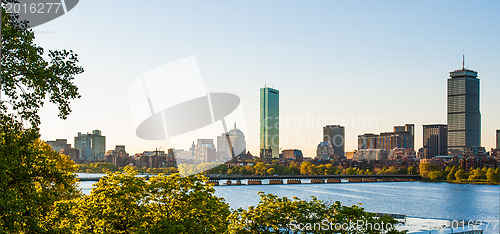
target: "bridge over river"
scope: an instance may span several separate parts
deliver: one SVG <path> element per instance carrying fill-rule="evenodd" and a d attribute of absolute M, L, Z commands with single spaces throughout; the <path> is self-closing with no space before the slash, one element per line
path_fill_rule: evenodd
<path fill-rule="evenodd" d="M 338 183 L 347 182 L 351 183 L 360 182 L 389 182 L 408 181 L 421 179 L 420 175 L 214 175 L 206 175 L 209 179 L 207 183 L 215 185 L 219 185 L 222 180 L 224 185 L 244 185 L 246 180 L 246 184 L 250 185 L 273 184 L 300 184 L 307 180 L 311 183 L 315 184 L 324 183 Z M 102 177 L 79 177 L 79 181 L 97 181 Z M 140 175 L 149 178 L 149 175 Z M 268 183 L 263 183 L 264 180 Z"/>

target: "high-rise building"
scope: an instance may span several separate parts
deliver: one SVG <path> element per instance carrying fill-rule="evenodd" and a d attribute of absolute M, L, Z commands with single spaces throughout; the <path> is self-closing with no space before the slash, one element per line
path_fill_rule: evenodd
<path fill-rule="evenodd" d="M 376 147 L 376 140 L 379 135 L 370 133 L 367 133 L 363 135 L 358 135 L 358 150 L 365 149 L 375 149 Z"/>
<path fill-rule="evenodd" d="M 431 158 L 435 156 L 442 155 L 448 155 L 448 146 L 447 148 L 448 140 L 447 142 L 448 129 L 447 125 L 439 124 L 432 125 L 423 125 L 423 158 Z"/>
<path fill-rule="evenodd" d="M 414 149 L 414 124 L 406 124 L 403 126 L 394 126 L 394 132 L 384 132 L 379 135 L 375 134 L 366 134 L 358 136 L 358 150 L 367 149 L 383 149 L 389 151 L 395 148 Z"/>
<path fill-rule="evenodd" d="M 213 143 L 213 139 L 198 139 L 194 151 L 194 158 L 197 163 L 215 162 L 216 160 L 216 148 L 214 144 Z"/>
<path fill-rule="evenodd" d="M 62 149 L 71 148 L 71 144 L 69 144 L 67 143 L 67 139 L 57 139 L 54 141 L 46 141 L 47 144 L 51 146 L 54 151 L 58 152 Z"/>
<path fill-rule="evenodd" d="M 496 130 L 496 148 L 499 149 L 500 149 L 500 130 Z"/>
<path fill-rule="evenodd" d="M 333 148 L 335 154 L 340 157 L 344 157 L 345 155 L 345 130 L 344 126 L 336 125 L 328 125 L 324 127 L 323 128 L 323 141 L 329 141 L 331 144 Z"/>
<path fill-rule="evenodd" d="M 217 137 L 217 152 L 220 157 L 223 160 L 221 161 L 230 160 L 231 158 L 244 156 L 246 152 L 246 142 L 245 137 L 242 131 L 236 128 L 236 122 L 233 128 L 227 133 L 223 133 L 222 135 Z M 229 143 L 228 141 L 229 138 Z"/>
<path fill-rule="evenodd" d="M 75 137 L 74 140 L 75 149 L 78 149 L 81 162 L 82 161 L 100 161 L 104 160 L 105 152 L 106 151 L 105 144 L 105 136 L 102 136 L 100 130 L 93 130 L 92 133 L 82 134 L 78 131 L 78 136 Z"/>
<path fill-rule="evenodd" d="M 272 88 L 266 87 L 260 89 L 260 155 L 263 159 L 270 154 L 273 158 L 279 158 L 279 91 Z"/>
<path fill-rule="evenodd" d="M 447 104 L 448 139 L 448 150 L 450 155 L 461 155 L 466 147 L 477 146 L 481 146 L 481 118 L 479 106 L 479 93 L 480 89 L 479 82 L 476 71 L 465 69 L 463 66 L 462 69 L 450 72 L 450 77 L 447 82 L 448 83 Z"/>

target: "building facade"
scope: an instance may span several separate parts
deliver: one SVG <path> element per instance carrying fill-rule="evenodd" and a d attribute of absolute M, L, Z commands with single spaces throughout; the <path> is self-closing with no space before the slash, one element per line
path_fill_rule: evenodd
<path fill-rule="evenodd" d="M 450 73 L 450 77 L 447 82 L 447 111 L 448 133 L 448 150 L 450 155 L 460 155 L 464 151 L 466 147 L 477 146 L 481 146 L 481 118 L 479 106 L 480 101 L 479 96 L 480 89 L 479 82 L 476 71 L 468 70 L 463 67 L 461 70 L 456 70 Z"/>
<path fill-rule="evenodd" d="M 390 151 L 389 152 L 387 159 L 393 161 L 407 161 L 416 160 L 417 157 L 416 152 L 414 149 L 408 148 L 395 148 Z"/>
<path fill-rule="evenodd" d="M 326 160 L 330 160 L 334 158 L 334 151 L 333 147 L 329 141 L 323 141 L 317 146 L 316 159 L 322 161 Z"/>
<path fill-rule="evenodd" d="M 198 139 L 196 145 L 194 149 L 194 159 L 196 163 L 200 163 L 215 162 L 217 159 L 216 148 L 213 142 L 213 139 Z"/>
<path fill-rule="evenodd" d="M 303 155 L 301 150 L 295 149 L 286 149 L 282 151 L 283 157 L 284 159 L 294 161 L 301 163 L 303 160 Z"/>
<path fill-rule="evenodd" d="M 448 155 L 448 139 L 447 141 L 448 133 L 448 129 L 447 125 L 439 124 L 432 125 L 423 125 L 423 158 L 431 158 L 435 156 L 442 155 Z"/>
<path fill-rule="evenodd" d="M 154 151 L 144 151 L 143 153 L 139 153 L 135 154 L 134 158 L 135 160 L 135 165 L 140 168 L 159 168 L 166 167 L 167 157 L 165 151 L 161 151 L 157 149 Z"/>
<path fill-rule="evenodd" d="M 60 150 L 68 148 L 71 148 L 71 144 L 69 144 L 67 143 L 67 139 L 57 139 L 54 141 L 46 141 L 47 144 L 51 146 L 54 151 L 59 152 L 60 152 Z"/>
<path fill-rule="evenodd" d="M 267 155 L 271 155 L 273 159 L 274 158 L 279 158 L 279 91 L 272 88 L 266 87 L 260 89 L 260 156 L 264 159 Z M 272 152 L 268 152 L 270 148 Z"/>
<path fill-rule="evenodd" d="M 132 163 L 132 159 L 126 151 L 124 145 L 116 145 L 114 150 L 108 150 L 105 155 L 105 161 L 109 163 L 111 163 L 119 167 L 123 167 L 128 165 Z"/>
<path fill-rule="evenodd" d="M 233 128 L 228 133 L 224 133 L 220 136 L 217 137 L 217 153 L 218 157 L 221 161 L 225 161 L 230 160 L 235 157 L 241 157 L 245 155 L 246 151 L 246 142 L 245 137 L 242 131 L 236 128 L 236 123 Z"/>
<path fill-rule="evenodd" d="M 340 157 L 345 157 L 345 130 L 344 126 L 336 125 L 328 125 L 324 127 L 323 128 L 323 141 L 329 141 L 331 144 L 333 148 L 335 155 L 339 156 Z"/>
<path fill-rule="evenodd" d="M 496 149 L 500 149 L 500 130 L 496 130 Z"/>
<path fill-rule="evenodd" d="M 403 148 L 414 149 L 414 124 L 406 124 L 403 126 L 394 126 L 394 132 L 385 132 L 378 134 L 380 135 L 369 133 L 358 136 L 358 150 L 367 149 L 383 149 L 389 151 L 395 148 Z"/>
<path fill-rule="evenodd" d="M 103 161 L 105 155 L 106 149 L 105 144 L 106 146 L 105 136 L 102 136 L 100 130 L 93 130 L 92 133 L 82 134 L 78 131 L 78 135 L 74 138 L 74 142 L 75 148 L 79 150 L 80 161 Z"/>
<path fill-rule="evenodd" d="M 358 136 L 358 150 L 365 149 L 375 149 L 376 147 L 376 140 L 379 135 L 370 133 L 366 133 L 366 134 Z"/>
<path fill-rule="evenodd" d="M 353 160 L 356 161 L 360 161 L 364 160 L 369 161 L 374 161 L 387 160 L 389 151 L 382 149 L 360 149 L 362 150 L 358 150 L 354 155 Z"/>

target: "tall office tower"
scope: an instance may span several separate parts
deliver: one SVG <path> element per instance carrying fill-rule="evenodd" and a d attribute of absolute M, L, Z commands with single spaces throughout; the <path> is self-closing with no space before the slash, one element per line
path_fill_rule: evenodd
<path fill-rule="evenodd" d="M 266 87 L 260 89 L 260 154 L 261 158 L 266 158 L 269 154 L 273 158 L 279 158 L 279 91 L 272 88 Z"/>
<path fill-rule="evenodd" d="M 105 136 L 102 136 L 100 130 L 93 130 L 92 133 L 82 134 L 78 131 L 78 136 L 75 137 L 74 140 L 75 149 L 78 149 L 81 162 L 82 161 L 100 161 L 104 160 L 105 152 Z"/>
<path fill-rule="evenodd" d="M 323 128 L 323 141 L 329 141 L 333 148 L 336 155 L 340 157 L 344 157 L 345 155 L 345 130 L 344 126 L 336 125 L 328 125 L 324 127 Z"/>
<path fill-rule="evenodd" d="M 450 72 L 450 77 L 447 82 L 448 84 L 447 116 L 448 128 L 448 150 L 450 155 L 461 155 L 463 151 L 466 147 L 477 146 L 481 146 L 481 119 L 479 107 L 479 91 L 480 89 L 476 71 L 465 69 L 463 66 L 462 69 Z"/>
<path fill-rule="evenodd" d="M 499 149 L 500 149 L 500 130 L 496 130 L 496 148 Z"/>
<path fill-rule="evenodd" d="M 245 155 L 246 151 L 246 142 L 245 137 L 242 131 L 236 128 L 236 122 L 234 128 L 227 133 L 223 133 L 222 135 L 217 137 L 217 150 L 218 154 L 222 156 L 222 158 L 229 160 L 235 157 L 241 157 Z M 229 138 L 229 143 L 228 141 Z"/>
<path fill-rule="evenodd" d="M 415 134 L 414 136 L 415 129 L 415 125 L 413 124 L 405 124 L 405 131 L 409 133 L 411 136 L 411 143 L 413 149 L 414 147 Z"/>
<path fill-rule="evenodd" d="M 448 155 L 447 143 L 447 139 L 448 129 L 447 125 L 439 124 L 433 125 L 423 125 L 423 150 L 424 148 L 423 157 L 426 158 L 431 158 L 435 156 L 442 155 Z"/>

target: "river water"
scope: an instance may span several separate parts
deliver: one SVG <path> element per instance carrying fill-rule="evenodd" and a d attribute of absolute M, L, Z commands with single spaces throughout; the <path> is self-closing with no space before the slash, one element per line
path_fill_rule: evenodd
<path fill-rule="evenodd" d="M 222 197 L 235 209 L 241 207 L 256 206 L 260 199 L 257 193 L 261 191 L 291 198 L 295 196 L 302 199 L 309 199 L 312 195 L 323 201 L 338 201 L 347 206 L 360 203 L 362 207 L 371 212 L 401 214 L 413 218 L 412 222 L 421 223 L 424 219 L 439 220 L 456 220 L 489 222 L 491 226 L 483 233 L 499 233 L 500 199 L 500 185 L 483 185 L 442 183 L 414 182 L 374 182 L 372 183 L 304 184 L 260 185 L 216 186 L 215 195 Z M 85 194 L 89 194 L 94 182 L 82 182 L 80 186 Z M 435 233 L 452 233 L 451 232 L 432 232 Z M 487 226 L 483 225 L 483 229 Z"/>

